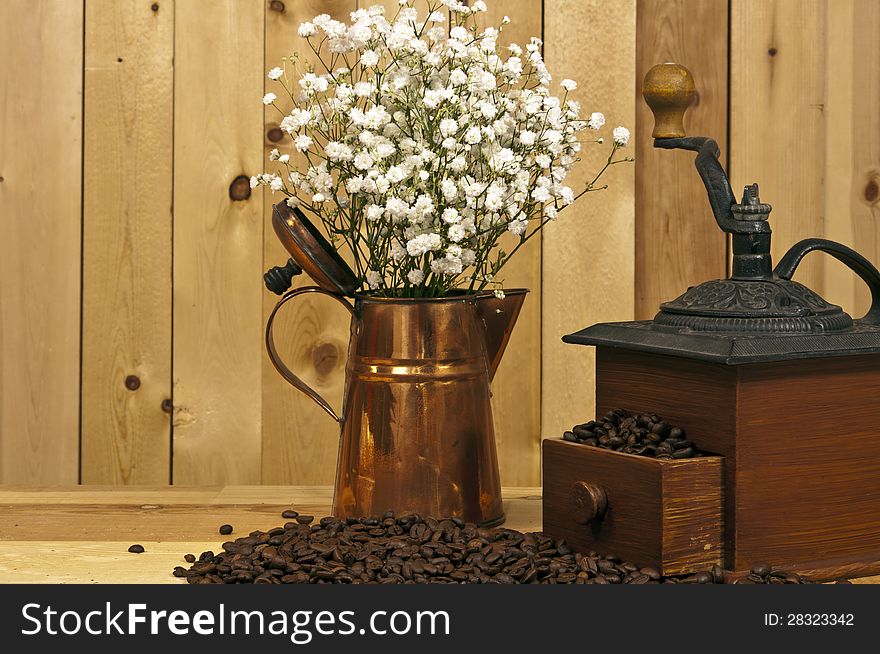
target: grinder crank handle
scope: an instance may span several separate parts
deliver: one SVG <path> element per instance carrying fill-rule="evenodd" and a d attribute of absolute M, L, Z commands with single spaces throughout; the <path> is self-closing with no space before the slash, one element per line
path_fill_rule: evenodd
<path fill-rule="evenodd" d="M 843 263 L 859 276 L 870 289 L 872 299 L 871 308 L 858 322 L 874 325 L 880 324 L 880 271 L 869 261 L 859 253 L 844 245 L 834 241 L 818 238 L 808 238 L 797 243 L 784 255 L 775 268 L 774 273 L 781 278 L 791 279 L 797 267 L 806 254 L 815 250 L 821 251 L 829 254 Z"/>
<path fill-rule="evenodd" d="M 717 223 L 724 232 L 734 233 L 769 231 L 769 227 L 735 221 L 731 208 L 736 202 L 729 180 L 719 160 L 720 152 L 717 142 L 707 137 L 687 137 L 683 122 L 684 115 L 696 92 L 693 77 L 688 69 L 677 63 L 663 63 L 653 67 L 646 73 L 643 84 L 643 97 L 654 115 L 655 125 L 652 134 L 654 138 L 654 147 L 666 149 L 682 149 L 697 152 L 695 166 L 706 188 L 710 205 Z"/>

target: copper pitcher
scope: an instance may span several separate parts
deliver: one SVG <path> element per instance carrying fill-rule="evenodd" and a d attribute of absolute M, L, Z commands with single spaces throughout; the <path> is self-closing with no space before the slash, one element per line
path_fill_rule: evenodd
<path fill-rule="evenodd" d="M 380 515 L 386 511 L 458 518 L 486 525 L 499 525 L 504 519 L 490 399 L 490 383 L 499 364 L 526 295 L 527 289 L 508 290 L 502 299 L 487 291 L 436 299 L 385 298 L 355 293 L 353 306 L 346 298 L 317 287 L 303 287 L 286 293 L 273 310 L 267 325 L 266 342 L 269 355 L 278 372 L 292 385 L 312 398 L 342 427 L 332 514 L 338 517 Z M 281 361 L 272 335 L 273 322 L 279 309 L 296 296 L 315 292 L 330 295 L 351 313 L 351 328 L 341 415 L 337 415 L 328 402 L 299 378 Z"/>

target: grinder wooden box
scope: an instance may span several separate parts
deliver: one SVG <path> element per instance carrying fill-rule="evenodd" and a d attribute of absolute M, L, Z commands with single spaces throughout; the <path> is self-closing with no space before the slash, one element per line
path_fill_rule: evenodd
<path fill-rule="evenodd" d="M 543 530 L 558 538 L 563 538 L 577 551 L 595 550 L 604 554 L 614 554 L 639 565 L 653 567 L 666 576 L 706 570 L 723 562 L 723 458 L 714 456 L 680 460 L 662 460 L 617 452 L 556 439 L 543 441 Z"/>
<path fill-rule="evenodd" d="M 635 412 L 658 412 L 670 423 L 683 427 L 699 448 L 725 456 L 725 568 L 743 572 L 759 559 L 820 578 L 874 574 L 880 570 L 880 356 L 874 355 L 803 359 L 732 366 L 687 358 L 599 346 L 597 350 L 597 415 L 619 406 Z"/>

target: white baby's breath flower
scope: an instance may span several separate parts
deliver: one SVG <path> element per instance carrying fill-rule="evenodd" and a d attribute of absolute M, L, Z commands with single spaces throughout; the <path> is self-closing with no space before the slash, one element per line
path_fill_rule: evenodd
<path fill-rule="evenodd" d="M 600 129 L 605 123 L 605 116 L 600 112 L 593 112 L 590 116 L 588 123 L 589 128 L 596 130 Z"/>
<path fill-rule="evenodd" d="M 371 82 L 363 81 L 358 81 L 353 87 L 355 95 L 359 97 L 366 97 L 370 95 L 374 90 L 374 86 Z"/>
<path fill-rule="evenodd" d="M 612 134 L 615 145 L 620 147 L 624 147 L 627 145 L 630 138 L 630 132 L 627 128 L 622 126 L 618 126 L 613 130 Z"/>
<path fill-rule="evenodd" d="M 375 222 L 381 219 L 384 213 L 384 207 L 374 204 L 369 204 L 365 209 L 366 217 L 368 221 Z"/>
<path fill-rule="evenodd" d="M 277 98 L 276 94 L 270 92 L 266 94 L 265 94 L 263 98 L 263 104 L 265 105 L 269 105 L 273 103 Z"/>
<path fill-rule="evenodd" d="M 473 145 L 479 143 L 482 139 L 482 133 L 478 126 L 470 126 L 466 131 L 464 135 L 464 139 L 466 143 Z"/>
<path fill-rule="evenodd" d="M 439 234 L 433 233 L 419 235 L 408 241 L 406 245 L 406 249 L 409 255 L 413 257 L 417 257 L 440 248 L 442 244 L 442 239 Z"/>
<path fill-rule="evenodd" d="M 375 290 L 379 288 L 382 278 L 381 274 L 377 271 L 373 270 L 369 270 L 366 274 L 366 280 L 368 285 L 371 290 Z"/>
<path fill-rule="evenodd" d="M 372 50 L 367 50 L 362 53 L 360 60 L 360 63 L 365 67 L 369 68 L 374 66 L 378 63 L 380 59 L 379 55 L 376 51 Z"/>
<path fill-rule="evenodd" d="M 448 118 L 440 120 L 439 128 L 440 132 L 444 137 L 448 137 L 457 132 L 458 128 L 458 124 L 455 119 Z"/>
<path fill-rule="evenodd" d="M 285 154 L 280 155 L 278 158 L 279 163 L 284 164 L 285 164 L 289 163 L 290 157 L 290 155 L 285 153 Z"/>
<path fill-rule="evenodd" d="M 366 170 L 370 168 L 373 164 L 373 158 L 368 154 L 364 152 L 359 152 L 354 158 L 353 162 L 356 168 L 362 170 Z"/>
<path fill-rule="evenodd" d="M 326 198 L 323 193 L 315 193 L 312 197 L 312 202 L 315 204 L 321 204 L 321 203 L 325 202 Z"/>
<path fill-rule="evenodd" d="M 532 146 L 536 141 L 537 136 L 534 131 L 527 130 L 523 130 L 519 135 L 519 139 L 522 144 L 526 146 Z"/>
<path fill-rule="evenodd" d="M 260 183 L 260 181 L 259 177 L 255 176 L 251 176 L 249 181 L 250 187 L 251 189 L 255 189 Z"/>
<path fill-rule="evenodd" d="M 318 76 L 313 73 L 306 73 L 299 81 L 299 85 L 307 94 L 320 93 L 325 92 L 329 87 L 329 83 L 325 77 Z"/>
<path fill-rule="evenodd" d="M 349 161 L 355 156 L 351 147 L 343 143 L 335 141 L 329 141 L 325 147 L 324 151 L 328 159 L 332 161 Z"/>
<path fill-rule="evenodd" d="M 268 73 L 268 78 L 272 80 L 278 80 L 282 76 L 284 72 L 282 68 L 278 67 L 273 67 Z"/>
<path fill-rule="evenodd" d="M 460 220 L 460 216 L 459 212 L 456 208 L 452 207 L 447 207 L 442 213 L 442 218 L 445 223 L 450 224 L 458 223 Z"/>
<path fill-rule="evenodd" d="M 560 83 L 561 87 L 565 90 L 571 92 L 569 91 L 574 91 L 577 87 L 577 83 L 573 80 L 569 79 L 563 79 Z"/>
<path fill-rule="evenodd" d="M 304 22 L 299 26 L 298 31 L 299 36 L 305 38 L 309 37 L 313 35 L 317 32 L 317 28 L 313 23 L 309 22 Z"/>
<path fill-rule="evenodd" d="M 273 192 L 282 190 L 284 187 L 283 181 L 280 177 L 276 176 L 269 183 L 270 188 Z"/>
<path fill-rule="evenodd" d="M 512 220 L 508 225 L 508 230 L 513 234 L 518 236 L 522 235 L 525 231 L 528 223 L 524 220 Z"/>
<path fill-rule="evenodd" d="M 299 134 L 296 138 L 294 142 L 295 147 L 298 151 L 303 152 L 307 150 L 312 146 L 313 142 L 312 138 L 304 134 Z"/>
<path fill-rule="evenodd" d="M 450 170 L 456 173 L 459 173 L 463 171 L 467 168 L 467 160 L 462 156 L 456 156 L 449 164 Z"/>
<path fill-rule="evenodd" d="M 424 278 L 424 274 L 422 270 L 416 268 L 411 270 L 407 274 L 407 278 L 410 284 L 416 285 L 421 284 Z"/>

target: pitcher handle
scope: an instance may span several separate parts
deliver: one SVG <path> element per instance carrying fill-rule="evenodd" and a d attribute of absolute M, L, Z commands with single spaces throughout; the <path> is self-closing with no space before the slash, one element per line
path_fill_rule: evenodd
<path fill-rule="evenodd" d="M 266 329 L 266 346 L 269 357 L 279 374 L 289 383 L 312 399 L 337 422 L 341 422 L 341 418 L 336 414 L 328 402 L 292 372 L 280 358 L 275 345 L 273 333 L 273 323 L 278 310 L 287 302 L 296 296 L 308 293 L 320 293 L 328 296 L 340 302 L 351 314 L 355 315 L 354 308 L 341 296 L 329 292 L 317 286 L 300 287 L 286 293 L 274 308 L 269 317 Z"/>

